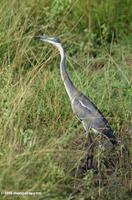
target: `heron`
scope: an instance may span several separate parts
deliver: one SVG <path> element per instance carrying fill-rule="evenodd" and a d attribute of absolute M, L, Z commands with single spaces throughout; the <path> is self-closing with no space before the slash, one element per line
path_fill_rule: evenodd
<path fill-rule="evenodd" d="M 37 35 L 39 36 L 35 36 L 35 38 L 40 40 L 40 41 L 49 43 L 55 46 L 59 51 L 61 59 L 60 60 L 60 72 L 62 80 L 64 84 L 65 88 L 70 100 L 73 112 L 82 123 L 86 133 L 88 133 L 92 130 L 94 133 L 103 135 L 106 138 L 111 142 L 113 146 L 117 143 L 117 141 L 113 131 L 109 124 L 107 120 L 102 113 L 93 102 L 80 91 L 77 89 L 71 80 L 68 73 L 66 69 L 65 58 L 65 52 L 62 44 L 60 39 L 57 37 L 52 37 L 45 35 Z"/>

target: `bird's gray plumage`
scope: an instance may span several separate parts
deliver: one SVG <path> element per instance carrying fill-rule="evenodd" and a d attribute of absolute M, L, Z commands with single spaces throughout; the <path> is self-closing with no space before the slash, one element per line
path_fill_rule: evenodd
<path fill-rule="evenodd" d="M 113 145 L 114 144 L 116 143 L 116 139 L 111 128 L 108 123 L 108 122 L 103 115 L 93 103 L 84 95 L 80 92 L 78 92 L 78 95 L 74 97 L 73 101 L 72 102 L 72 107 L 73 111 L 82 122 L 85 129 L 87 132 L 90 128 L 91 129 L 96 133 L 102 133 L 105 137 L 109 138 Z"/>
<path fill-rule="evenodd" d="M 89 129 L 91 129 L 95 132 L 102 134 L 110 140 L 113 145 L 117 143 L 113 132 L 105 117 L 103 115 L 93 103 L 82 93 L 74 86 L 70 78 L 69 77 L 65 67 L 65 55 L 64 50 L 62 46 L 59 38 L 54 37 L 50 37 L 43 35 L 45 36 L 37 36 L 36 38 L 40 39 L 42 41 L 50 43 L 54 45 L 59 49 L 61 57 L 60 65 L 60 69 L 61 77 L 63 81 L 67 92 L 70 99 L 72 108 L 75 115 L 79 118 L 83 125 L 87 133 Z"/>

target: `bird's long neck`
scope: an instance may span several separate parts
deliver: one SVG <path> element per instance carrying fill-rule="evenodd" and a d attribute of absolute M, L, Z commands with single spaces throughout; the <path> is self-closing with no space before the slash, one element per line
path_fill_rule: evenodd
<path fill-rule="evenodd" d="M 76 88 L 75 87 L 70 79 L 65 67 L 65 56 L 64 49 L 61 47 L 63 46 L 59 47 L 60 55 L 61 55 L 60 68 L 61 77 L 64 83 L 64 85 L 68 94 L 68 95 L 71 101 L 74 97 L 76 92 Z"/>

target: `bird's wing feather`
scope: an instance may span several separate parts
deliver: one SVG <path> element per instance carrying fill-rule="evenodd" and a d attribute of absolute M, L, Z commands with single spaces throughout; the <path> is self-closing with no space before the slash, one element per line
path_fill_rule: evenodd
<path fill-rule="evenodd" d="M 114 143 L 113 141 L 115 141 L 115 137 L 111 128 L 108 123 L 108 122 L 102 114 L 93 103 L 86 98 L 87 97 L 81 95 L 81 97 L 78 96 L 73 99 L 72 104 L 73 111 L 78 117 L 82 122 L 85 129 L 88 130 L 90 128 L 94 129 L 95 130 L 100 133 L 101 133 L 107 137 Z"/>
<path fill-rule="evenodd" d="M 82 99 L 82 95 L 80 96 L 78 96 L 73 99 L 72 104 L 73 112 L 78 116 L 80 120 L 85 120 L 90 118 L 92 119 L 99 118 L 99 124 L 102 117 L 103 119 L 103 117 L 99 111 L 93 103 L 84 96 L 83 97 Z"/>
<path fill-rule="evenodd" d="M 72 102 L 72 106 L 73 112 L 77 115 L 80 120 L 83 120 L 88 118 L 88 115 L 89 117 L 92 113 L 88 106 L 85 105 L 80 99 L 76 98 L 74 98 L 74 100 Z"/>

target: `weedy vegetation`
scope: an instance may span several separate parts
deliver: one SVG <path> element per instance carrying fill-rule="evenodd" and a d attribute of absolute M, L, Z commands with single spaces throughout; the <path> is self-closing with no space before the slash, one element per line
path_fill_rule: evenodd
<path fill-rule="evenodd" d="M 132 147 L 131 149 L 132 135 L 131 125 L 132 103 L 132 69 L 132 34 L 132 0 L 95 0 L 91 1 L 77 0 L 74 1 L 70 0 L 29 0 L 17 1 L 1 0 L 0 15 L 0 124 L 0 191 L 25 192 L 41 192 L 41 195 L 31 196 L 5 195 L 1 193 L 0 199 L 27 199 L 70 200 L 74 199 L 79 200 L 111 199 L 126 200 L 132 199 L 131 159 Z M 87 139 L 82 126 L 72 112 L 69 100 L 60 77 L 59 66 L 60 57 L 54 47 L 40 42 L 33 39 L 33 35 L 44 34 L 60 37 L 64 46 L 66 52 L 67 66 L 70 76 L 75 85 L 93 100 L 106 117 L 115 132 L 116 137 L 120 140 L 120 145 L 113 150 L 102 149 L 98 144 L 94 157 L 97 162 L 97 170 L 86 170 L 80 177 L 77 173 L 78 167 L 85 156 L 87 150 L 86 143 Z M 130 152 L 130 157 L 128 158 L 122 149 L 122 145 L 126 145 Z M 98 136 L 95 136 L 95 141 L 100 142 Z"/>

